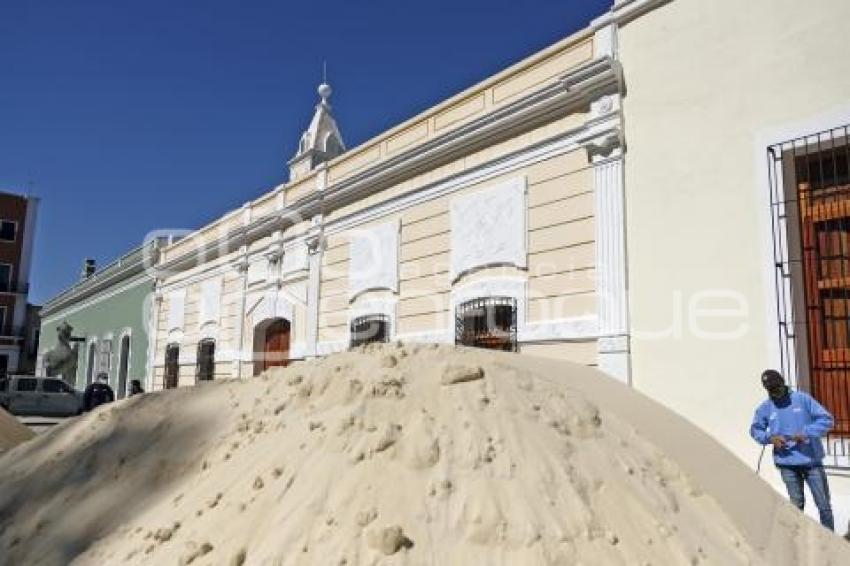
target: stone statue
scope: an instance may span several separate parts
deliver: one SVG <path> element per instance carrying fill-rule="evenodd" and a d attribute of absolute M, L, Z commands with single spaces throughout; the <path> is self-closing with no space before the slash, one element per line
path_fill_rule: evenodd
<path fill-rule="evenodd" d="M 61 377 L 67 384 L 74 386 L 76 378 L 78 355 L 78 347 L 75 343 L 72 347 L 71 343 L 80 341 L 81 339 L 71 337 L 73 329 L 67 322 L 63 322 L 57 329 L 58 339 L 58 344 L 47 352 L 44 359 L 44 365 L 48 377 Z"/>

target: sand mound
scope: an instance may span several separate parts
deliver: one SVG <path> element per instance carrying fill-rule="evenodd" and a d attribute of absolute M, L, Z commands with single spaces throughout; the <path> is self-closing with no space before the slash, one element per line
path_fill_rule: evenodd
<path fill-rule="evenodd" d="M 410 565 L 741 564 L 802 565 L 850 564 L 850 547 L 792 508 L 708 437 L 652 402 L 588 368 L 519 356 L 450 348 L 374 346 L 277 371 L 243 382 L 222 382 L 135 397 L 72 420 L 0 458 L 0 558 L 6 564 L 153 564 Z"/>
<path fill-rule="evenodd" d="M 32 431 L 18 421 L 14 416 L 10 414 L 2 408 L 0 408 L 0 453 L 10 449 L 36 436 Z"/>

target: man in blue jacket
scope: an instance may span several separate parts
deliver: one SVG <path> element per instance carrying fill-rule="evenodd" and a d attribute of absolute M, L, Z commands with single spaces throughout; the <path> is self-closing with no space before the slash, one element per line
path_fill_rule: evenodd
<path fill-rule="evenodd" d="M 800 509 L 804 509 L 804 482 L 808 484 L 818 510 L 821 524 L 834 531 L 834 522 L 827 479 L 822 462 L 824 454 L 821 438 L 833 427 L 834 419 L 819 403 L 806 393 L 792 390 L 787 387 L 781 374 L 775 370 L 765 370 L 761 376 L 762 384 L 770 397 L 757 408 L 750 430 L 751 437 L 763 445 L 772 444 L 774 461 L 787 488 L 791 502 Z"/>

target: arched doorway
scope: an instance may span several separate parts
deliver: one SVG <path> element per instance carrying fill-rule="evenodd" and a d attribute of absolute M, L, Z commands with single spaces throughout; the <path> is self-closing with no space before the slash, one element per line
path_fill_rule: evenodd
<path fill-rule="evenodd" d="M 197 351 L 196 374 L 196 381 L 210 381 L 214 379 L 215 373 L 215 341 L 209 337 L 199 342 Z"/>
<path fill-rule="evenodd" d="M 126 396 L 128 370 L 129 368 L 130 340 L 130 335 L 126 335 L 121 339 L 120 348 L 118 378 L 118 386 L 117 397 L 120 399 Z"/>
<path fill-rule="evenodd" d="M 169 389 L 178 387 L 179 379 L 179 358 L 180 348 L 178 344 L 169 344 L 166 348 L 164 374 L 164 388 Z"/>
<path fill-rule="evenodd" d="M 277 318 L 266 321 L 255 327 L 254 336 L 254 351 L 255 355 L 254 370 L 254 375 L 258 375 L 263 371 L 271 367 L 288 365 L 289 359 L 290 335 L 290 324 L 288 320 L 281 318 Z"/>

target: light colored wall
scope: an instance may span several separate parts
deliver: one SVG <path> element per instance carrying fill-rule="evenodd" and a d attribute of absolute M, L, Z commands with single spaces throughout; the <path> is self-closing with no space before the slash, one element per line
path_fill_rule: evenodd
<path fill-rule="evenodd" d="M 121 336 L 126 329 L 130 329 L 131 334 L 127 384 L 133 379 L 140 379 L 144 384 L 147 373 L 149 339 L 148 330 L 148 310 L 152 297 L 152 280 L 140 276 L 135 283 L 125 283 L 126 287 L 117 292 L 99 294 L 83 302 L 54 313 L 42 321 L 40 334 L 39 353 L 40 358 L 57 344 L 57 327 L 67 321 L 73 328 L 73 336 L 86 338 L 87 342 L 79 344 L 76 387 L 82 390 L 86 385 L 88 361 L 87 355 L 88 340 L 99 339 L 111 334 L 113 342 L 109 376 L 110 383 L 117 392 Z"/>
<path fill-rule="evenodd" d="M 449 272 L 451 236 L 450 204 L 453 198 L 479 191 L 518 177 L 527 179 L 527 204 L 529 269 L 518 270 L 514 267 L 492 268 L 465 275 L 454 284 L 461 285 L 485 278 L 499 276 L 521 277 L 529 281 L 529 298 L 528 318 L 530 322 L 591 315 L 596 313 L 595 256 L 595 215 L 593 195 L 593 177 L 586 152 L 579 149 L 469 185 L 447 195 L 414 205 L 399 212 L 353 226 L 359 230 L 374 224 L 399 220 L 401 225 L 399 263 L 399 286 L 396 334 L 407 335 L 428 332 L 446 331 L 453 323 L 450 293 L 452 289 Z M 348 292 L 348 246 L 347 231 L 329 236 L 323 258 L 319 340 L 328 342 L 346 340 L 350 315 Z M 399 193 L 395 186 L 367 200 L 376 205 Z M 346 212 L 362 211 L 366 206 L 359 201 Z"/>
<path fill-rule="evenodd" d="M 795 0 L 676 0 L 626 25 L 620 30 L 619 43 L 627 91 L 625 102 L 627 231 L 634 384 L 641 391 L 671 407 L 714 436 L 752 466 L 759 450 L 746 435 L 753 409 L 763 396 L 757 377 L 764 368 L 777 365 L 778 330 L 775 326 L 771 237 L 766 176 L 766 147 L 773 134 L 794 124 L 811 121 L 824 114 L 846 112 L 850 99 L 850 36 L 847 32 L 850 4 L 844 0 L 825 0 L 806 4 Z M 696 327 L 689 322 L 690 306 L 732 310 L 726 319 L 701 317 Z M 718 290 L 738 296 L 744 306 L 729 298 L 699 303 L 701 293 Z M 729 339 L 709 339 L 698 331 L 729 333 Z"/>

